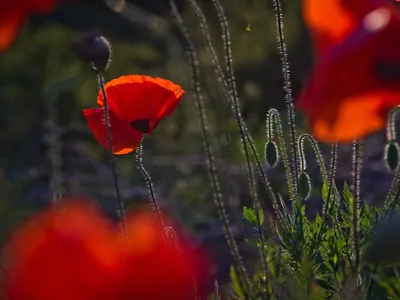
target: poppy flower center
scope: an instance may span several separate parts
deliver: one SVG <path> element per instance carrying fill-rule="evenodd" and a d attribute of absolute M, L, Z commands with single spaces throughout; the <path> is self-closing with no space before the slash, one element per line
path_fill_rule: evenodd
<path fill-rule="evenodd" d="M 142 133 L 149 133 L 151 128 L 150 129 L 150 124 L 149 119 L 141 119 L 134 121 L 130 123 L 132 127 Z"/>

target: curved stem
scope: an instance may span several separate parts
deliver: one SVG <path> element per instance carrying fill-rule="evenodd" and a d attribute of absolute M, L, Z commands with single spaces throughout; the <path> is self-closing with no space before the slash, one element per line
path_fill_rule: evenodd
<path fill-rule="evenodd" d="M 287 52 L 286 45 L 284 41 L 283 22 L 283 18 L 280 0 L 273 0 L 276 20 L 278 45 L 280 52 L 282 66 L 282 70 L 284 79 L 284 89 L 286 93 L 286 102 L 288 113 L 288 123 L 290 130 L 291 141 L 293 161 L 294 167 L 294 178 L 293 182 L 294 190 L 295 195 L 297 195 L 297 182 L 299 174 L 298 168 L 299 168 L 298 162 L 297 151 L 297 143 L 296 145 L 297 138 L 295 124 L 295 118 L 290 78 L 289 65 L 287 56 Z"/>
<path fill-rule="evenodd" d="M 279 113 L 276 109 L 270 109 L 268 113 L 268 115 L 267 120 L 269 117 L 269 130 L 272 130 L 273 124 L 275 124 L 275 129 L 277 133 L 278 137 L 280 150 L 284 164 L 286 176 L 290 199 L 294 202 L 295 196 L 292 175 L 291 169 L 290 168 L 290 164 L 286 150 L 286 146 L 285 139 L 283 132 L 283 128 L 281 120 Z"/>

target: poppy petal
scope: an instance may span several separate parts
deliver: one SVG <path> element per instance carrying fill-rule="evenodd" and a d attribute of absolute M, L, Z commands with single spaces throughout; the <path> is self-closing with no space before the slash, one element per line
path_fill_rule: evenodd
<path fill-rule="evenodd" d="M 318 53 L 320 53 L 327 48 L 334 44 L 345 36 L 350 33 L 352 29 L 356 26 L 356 22 L 353 17 L 341 4 L 342 0 L 319 1 L 321 0 L 303 0 L 302 10 L 304 19 L 307 27 L 310 31 Z"/>
<path fill-rule="evenodd" d="M 365 15 L 375 9 L 388 6 L 386 0 L 332 0 L 328 1 L 310 0 L 304 0 L 302 8 L 303 16 L 307 27 L 311 33 L 316 49 L 317 54 L 320 54 L 332 46 L 339 43 L 355 30 Z"/>
<path fill-rule="evenodd" d="M 393 8 L 385 6 L 367 13 L 356 29 L 341 43 L 332 47 L 323 54 L 319 56 L 308 82 L 299 100 L 298 105 L 308 118 L 314 135 L 321 141 L 330 142 L 336 140 L 340 142 L 351 142 L 354 138 L 359 139 L 369 134 L 384 128 L 388 111 L 394 106 L 400 104 L 400 79 L 397 73 L 387 67 L 400 65 L 400 43 L 396 37 L 400 29 L 400 22 Z"/>
<path fill-rule="evenodd" d="M 9 48 L 14 42 L 23 24 L 25 17 L 25 13 L 18 11 L 16 11 L 10 14 L 5 14 L 1 13 L 2 17 L 0 20 L 0 52 L 3 52 Z"/>
<path fill-rule="evenodd" d="M 194 280 L 197 280 L 198 293 L 205 294 L 208 292 L 205 284 L 206 278 L 209 273 L 211 265 L 205 253 L 195 252 L 188 241 L 183 239 L 174 230 L 176 240 L 172 241 L 166 242 L 162 234 L 160 234 L 160 224 L 151 211 L 141 211 L 130 216 L 126 224 L 127 232 L 130 242 L 126 254 L 121 257 L 126 257 L 124 264 L 126 268 L 126 272 L 124 286 L 123 290 L 124 294 L 124 299 L 141 299 L 145 300 L 160 299 L 164 299 L 185 300 L 194 298 Z M 179 243 L 179 251 L 174 243 Z M 155 281 L 157 284 L 157 289 L 153 288 Z"/>
<path fill-rule="evenodd" d="M 390 94 L 384 91 L 368 94 L 362 94 L 350 97 L 339 99 L 342 101 L 328 101 L 307 114 L 313 134 L 317 140 L 327 143 L 332 143 L 336 141 L 343 142 L 352 142 L 355 138 L 359 139 L 365 136 L 380 130 L 386 126 L 386 117 L 390 109 L 397 104 L 399 104 L 400 91 L 396 94 Z"/>
<path fill-rule="evenodd" d="M 142 138 L 142 134 L 131 126 L 130 123 L 119 120 L 110 110 L 109 115 L 110 128 L 112 139 L 113 153 L 117 155 L 126 154 L 130 153 L 140 145 Z M 84 115 L 87 119 L 88 125 L 97 141 L 105 148 L 109 150 L 108 144 L 107 131 L 104 118 L 104 108 L 94 108 L 92 109 L 87 109 L 83 110 Z"/>
<path fill-rule="evenodd" d="M 126 75 L 108 82 L 105 86 L 111 111 L 115 112 L 116 116 L 122 120 L 132 122 L 145 119 L 150 121 L 150 128 L 149 133 L 151 133 L 160 121 L 162 119 L 172 114 L 177 107 L 182 99 L 185 92 L 181 87 L 168 80 L 141 75 Z M 103 93 L 99 91 L 97 102 L 102 107 L 104 103 Z"/>
<path fill-rule="evenodd" d="M 8 276 L 4 288 L 8 300 L 52 300 L 56 299 L 63 300 L 103 300 L 114 299 L 115 287 L 120 276 L 118 249 L 109 242 L 113 240 L 113 226 L 101 214 L 99 209 L 84 199 L 64 199 L 62 204 L 54 206 L 47 211 L 35 217 L 24 226 L 14 232 L 3 254 Z"/>

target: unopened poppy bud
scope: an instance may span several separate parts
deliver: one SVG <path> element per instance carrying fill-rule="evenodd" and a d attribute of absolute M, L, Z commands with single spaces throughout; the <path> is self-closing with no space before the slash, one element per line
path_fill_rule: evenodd
<path fill-rule="evenodd" d="M 279 159 L 279 155 L 278 150 L 276 145 L 273 141 L 269 141 L 266 143 L 265 150 L 265 159 L 269 166 L 274 167 L 275 167 Z"/>
<path fill-rule="evenodd" d="M 398 167 L 399 161 L 399 147 L 398 143 L 394 141 L 391 141 L 386 145 L 385 150 L 385 159 L 387 166 L 388 167 L 390 171 L 394 171 Z"/>
<path fill-rule="evenodd" d="M 75 54 L 82 60 L 91 63 L 93 68 L 97 71 L 100 72 L 106 71 L 111 61 L 111 43 L 103 36 L 99 32 L 95 31 L 89 31 L 82 34 L 79 39 L 75 40 L 72 44 L 72 48 Z"/>
<path fill-rule="evenodd" d="M 299 195 L 302 200 L 307 200 L 309 197 L 311 193 L 311 181 L 309 175 L 303 170 L 300 175 L 299 178 L 298 183 L 298 187 Z"/>

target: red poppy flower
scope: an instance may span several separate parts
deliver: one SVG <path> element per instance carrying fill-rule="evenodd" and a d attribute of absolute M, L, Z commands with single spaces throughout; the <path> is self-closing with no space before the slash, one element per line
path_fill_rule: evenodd
<path fill-rule="evenodd" d="M 317 53 L 316 62 L 308 82 L 301 94 L 298 105 L 308 118 L 313 133 L 317 139 L 329 143 L 334 141 L 347 142 L 364 137 L 385 127 L 388 111 L 400 103 L 400 42 L 397 37 L 400 27 L 400 19 L 396 9 L 384 1 L 367 1 L 355 0 L 343 1 L 337 0 L 331 1 L 324 6 L 317 0 L 306 0 L 303 7 L 306 23 L 314 37 Z M 328 26 L 329 22 L 336 26 Z"/>
<path fill-rule="evenodd" d="M 30 14 L 35 13 L 44 13 L 42 14 L 50 13 L 55 7 L 59 3 L 69 1 L 67 0 L 21 0 L 17 1 L 13 0 L 0 0 L 0 52 L 2 52 L 9 48 L 14 41 L 19 31 L 23 24 Z"/>
<path fill-rule="evenodd" d="M 163 299 L 185 300 L 194 299 L 196 295 L 205 300 L 205 298 L 212 287 L 212 282 L 207 282 L 207 276 L 209 276 L 210 267 L 209 262 L 203 252 L 199 251 L 195 252 L 191 246 L 188 240 L 184 240 L 182 236 L 176 236 L 176 240 L 165 240 L 162 234 L 158 220 L 154 217 L 154 213 L 150 211 L 142 211 L 132 216 L 127 225 L 129 239 L 128 243 L 130 246 L 126 255 L 126 260 L 124 264 L 126 268 L 123 299 L 140 299 L 144 300 Z"/>
<path fill-rule="evenodd" d="M 138 299 L 147 300 L 162 299 L 189 300 L 194 290 L 194 280 L 197 280 L 197 291 L 204 297 L 210 290 L 206 282 L 210 264 L 203 252 L 193 251 L 188 240 L 183 241 L 182 236 L 178 236 L 180 243 L 178 250 L 175 243 L 168 243 L 164 240 L 162 228 L 152 212 L 141 212 L 129 215 L 126 225 L 126 236 L 122 235 L 118 226 L 113 225 L 94 205 L 84 199 L 69 200 L 65 199 L 62 203 L 52 207 L 47 211 L 35 217 L 26 225 L 14 232 L 4 251 L 3 260 L 6 264 L 7 277 L 3 289 L 8 300 L 121 300 Z"/>
<path fill-rule="evenodd" d="M 101 216 L 97 208 L 79 199 L 70 201 L 66 200 L 65 204 L 56 206 L 36 217 L 29 223 L 14 233 L 6 249 L 4 258 L 8 275 L 4 289 L 8 300 L 72 300 L 109 300 L 114 299 L 115 287 L 113 283 L 119 278 L 118 259 L 116 247 L 111 243 L 112 237 L 111 224 Z"/>
<path fill-rule="evenodd" d="M 117 118 L 113 112 L 109 110 L 109 119 L 112 142 L 113 153 L 118 155 L 130 153 L 140 145 L 142 138 L 142 134 L 131 126 L 129 122 L 125 122 Z M 90 128 L 94 136 L 101 145 L 109 150 L 107 130 L 104 115 L 104 108 L 95 108 L 93 109 L 85 109 L 83 112 L 87 120 L 89 128 Z"/>
<path fill-rule="evenodd" d="M 114 125 L 113 135 L 114 154 L 125 154 L 134 150 L 140 143 L 142 133 L 151 134 L 163 118 L 171 115 L 180 103 L 185 92 L 180 86 L 168 80 L 141 75 L 126 75 L 108 82 L 105 86 L 109 108 L 111 129 Z M 84 110 L 84 115 L 88 120 L 89 126 L 97 140 L 105 147 L 108 148 L 105 138 L 107 136 L 103 119 L 100 115 L 100 108 Z M 97 99 L 97 102 L 102 108 L 104 104 L 103 92 L 100 89 Z"/>

